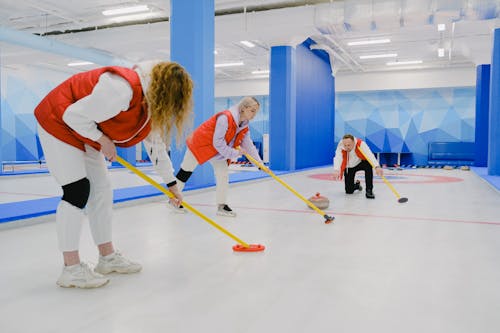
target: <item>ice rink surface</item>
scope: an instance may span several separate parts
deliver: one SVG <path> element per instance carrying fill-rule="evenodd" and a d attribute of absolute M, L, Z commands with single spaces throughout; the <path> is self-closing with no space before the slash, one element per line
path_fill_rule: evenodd
<path fill-rule="evenodd" d="M 375 200 L 365 199 L 364 192 L 345 195 L 342 182 L 330 179 L 330 167 L 279 176 L 282 180 L 307 198 L 318 192 L 330 199 L 330 206 L 325 212 L 336 217 L 335 223 L 327 225 L 321 215 L 310 209 L 301 200 L 272 178 L 231 184 L 229 205 L 239 214 L 236 218 L 215 216 L 215 193 L 213 188 L 185 192 L 185 200 L 225 229 L 248 243 L 266 245 L 266 251 L 257 253 L 237 253 L 232 250 L 235 241 L 194 214 L 178 215 L 168 209 L 164 196 L 115 207 L 114 245 L 126 256 L 143 264 L 143 272 L 131 275 L 112 274 L 110 283 L 103 288 L 88 290 L 59 288 L 55 283 L 62 269 L 62 258 L 57 248 L 54 215 L 42 222 L 22 227 L 0 229 L 0 332 L 11 333 L 165 332 L 266 333 L 345 332 L 452 333 L 498 333 L 500 326 L 500 193 L 472 171 L 429 169 L 385 170 L 386 177 L 401 195 L 410 200 L 402 205 L 379 177 L 375 179 Z M 9 187 L 2 178 L 2 198 L 10 201 L 22 197 L 59 195 L 58 188 L 50 177 L 25 177 L 32 188 L 18 180 L 18 187 Z M 85 223 L 81 243 L 81 259 L 97 263 L 97 252 Z M 114 187 L 144 185 L 143 181 L 132 175 L 121 177 L 114 174 Z"/>

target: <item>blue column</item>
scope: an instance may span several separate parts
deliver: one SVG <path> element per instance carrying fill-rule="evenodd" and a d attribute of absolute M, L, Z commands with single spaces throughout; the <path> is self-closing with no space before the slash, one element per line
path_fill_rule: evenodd
<path fill-rule="evenodd" d="M 271 48 L 271 61 L 270 92 L 269 106 L 270 110 L 269 122 L 270 160 L 270 168 L 276 170 L 295 170 L 296 136 L 296 100 L 295 59 L 295 49 L 289 46 L 276 46 Z"/>
<path fill-rule="evenodd" d="M 296 132 L 296 168 L 301 169 L 332 164 L 332 159 L 335 151 L 334 140 L 334 110 L 335 98 L 334 83 L 328 54 L 323 51 L 310 49 L 310 39 L 295 48 L 296 70 L 296 123 L 298 124 Z"/>
<path fill-rule="evenodd" d="M 287 46 L 271 47 L 270 110 L 270 169 L 287 170 L 294 170 L 331 164 L 334 152 L 334 108 L 335 98 L 334 79 L 331 73 L 331 68 L 328 55 L 323 51 L 311 51 L 310 46 L 312 41 L 308 40 L 294 48 Z"/>
<path fill-rule="evenodd" d="M 500 175 L 500 29 L 495 29 L 494 34 L 493 48 L 491 66 L 490 91 L 489 125 L 488 148 L 488 175 Z"/>
<path fill-rule="evenodd" d="M 0 62 L 0 174 L 1 173 L 3 173 L 3 163 L 2 165 L 3 159 L 3 136 L 4 130 L 3 132 L 2 117 L 3 102 L 2 91 L 2 82 L 3 78 L 2 73 L 2 67 Z M 0 57 L 0 61 L 1 61 L 1 55 Z M 0 52 L 1 54 L 1 49 Z"/>
<path fill-rule="evenodd" d="M 476 149 L 475 160 L 475 166 L 480 167 L 487 167 L 488 151 L 488 128 L 489 106 L 490 82 L 490 65 L 485 64 L 477 66 L 476 73 L 476 96 L 475 129 L 475 145 Z"/>
<path fill-rule="evenodd" d="M 170 40 L 171 60 L 179 63 L 189 72 L 194 82 L 194 128 L 213 115 L 214 111 L 214 17 L 215 13 L 214 0 L 171 0 L 170 32 L 171 36 Z M 198 166 L 189 181 L 187 185 L 197 187 L 212 185 L 214 181 L 213 173 L 210 166 L 207 162 L 204 166 Z M 178 171 L 185 149 L 185 142 L 181 142 L 181 150 L 173 149 L 171 155 L 174 166 Z"/>
<path fill-rule="evenodd" d="M 132 147 L 125 148 L 121 147 L 117 147 L 117 154 L 125 160 L 131 164 L 135 166 L 137 165 L 136 156 L 136 146 L 132 146 Z M 116 162 L 112 162 L 112 165 L 121 165 L 120 163 Z"/>

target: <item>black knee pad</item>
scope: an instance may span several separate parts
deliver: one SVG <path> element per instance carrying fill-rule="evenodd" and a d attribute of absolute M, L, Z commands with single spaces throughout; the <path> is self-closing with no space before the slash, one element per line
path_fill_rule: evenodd
<path fill-rule="evenodd" d="M 82 209 L 86 206 L 89 197 L 90 191 L 90 183 L 87 178 L 83 178 L 75 182 L 62 186 L 63 191 L 63 195 L 62 200 L 66 201 L 72 205 Z"/>
<path fill-rule="evenodd" d="M 176 177 L 178 180 L 184 183 L 186 183 L 188 179 L 189 179 L 192 174 L 192 171 L 186 171 L 181 168 L 177 174 Z"/>

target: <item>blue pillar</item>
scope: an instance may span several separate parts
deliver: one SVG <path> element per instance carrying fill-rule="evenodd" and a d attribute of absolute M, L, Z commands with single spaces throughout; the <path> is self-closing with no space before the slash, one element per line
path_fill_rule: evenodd
<path fill-rule="evenodd" d="M 491 66 L 490 91 L 489 125 L 488 148 L 488 175 L 500 175 L 500 29 L 495 29 L 494 34 L 493 48 Z"/>
<path fill-rule="evenodd" d="M 190 74 L 194 82 L 194 128 L 213 115 L 214 111 L 214 17 L 215 13 L 214 0 L 171 0 L 170 33 L 170 40 L 171 60 L 181 64 Z M 204 166 L 198 166 L 189 181 L 187 185 L 197 187 L 212 185 L 214 181 L 213 172 L 207 162 Z M 185 142 L 181 142 L 182 150 L 173 149 L 171 155 L 174 167 L 178 171 L 185 149 Z"/>
<path fill-rule="evenodd" d="M 300 169 L 327 165 L 331 165 L 335 150 L 334 143 L 334 113 L 335 96 L 334 83 L 328 54 L 322 50 L 310 50 L 311 40 L 306 40 L 305 42 L 297 46 L 295 50 L 296 68 L 296 121 L 297 125 L 296 136 L 296 168 Z"/>
<path fill-rule="evenodd" d="M 331 164 L 334 151 L 334 123 L 335 99 L 334 78 L 332 74 L 328 54 L 323 51 L 314 51 L 310 50 L 311 40 L 308 40 L 294 48 L 287 46 L 271 47 L 270 109 L 270 169 L 287 170 L 294 170 Z"/>
<path fill-rule="evenodd" d="M 488 128 L 489 106 L 490 82 L 490 65 L 485 64 L 477 66 L 476 73 L 476 92 L 475 127 L 475 145 L 476 149 L 475 160 L 475 166 L 480 167 L 487 167 L 488 151 Z"/>
<path fill-rule="evenodd" d="M 3 163 L 2 165 L 3 159 L 3 134 L 4 132 L 2 122 L 2 112 L 3 106 L 2 87 L 2 82 L 3 78 L 2 73 L 2 67 L 0 62 L 0 173 L 3 173 Z M 1 62 L 1 58 L 0 56 L 0 60 Z M 1 54 L 1 49 L 0 52 Z"/>
<path fill-rule="evenodd" d="M 296 146 L 296 90 L 295 67 L 295 49 L 289 46 L 276 46 L 271 48 L 271 58 L 270 97 L 269 101 L 270 107 L 269 125 L 270 143 L 270 168 L 276 170 L 295 170 Z"/>
<path fill-rule="evenodd" d="M 117 154 L 125 160 L 131 164 L 135 166 L 137 165 L 136 156 L 136 146 L 132 146 L 132 147 L 125 148 L 121 147 L 117 147 Z M 121 164 L 117 162 L 112 162 L 113 167 L 114 166 L 121 166 Z"/>

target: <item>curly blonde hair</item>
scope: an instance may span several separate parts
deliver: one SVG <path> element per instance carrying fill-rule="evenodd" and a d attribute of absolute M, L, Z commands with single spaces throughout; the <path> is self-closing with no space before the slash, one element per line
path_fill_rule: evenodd
<path fill-rule="evenodd" d="M 173 125 L 175 126 L 177 143 L 179 144 L 182 140 L 185 129 L 192 119 L 192 110 L 193 104 L 192 100 L 193 88 L 193 83 L 189 74 L 182 66 L 174 62 L 160 62 L 153 67 L 150 75 L 151 79 L 146 94 L 146 99 L 151 119 L 151 125 L 152 131 L 158 131 L 165 142 L 168 142 Z"/>

